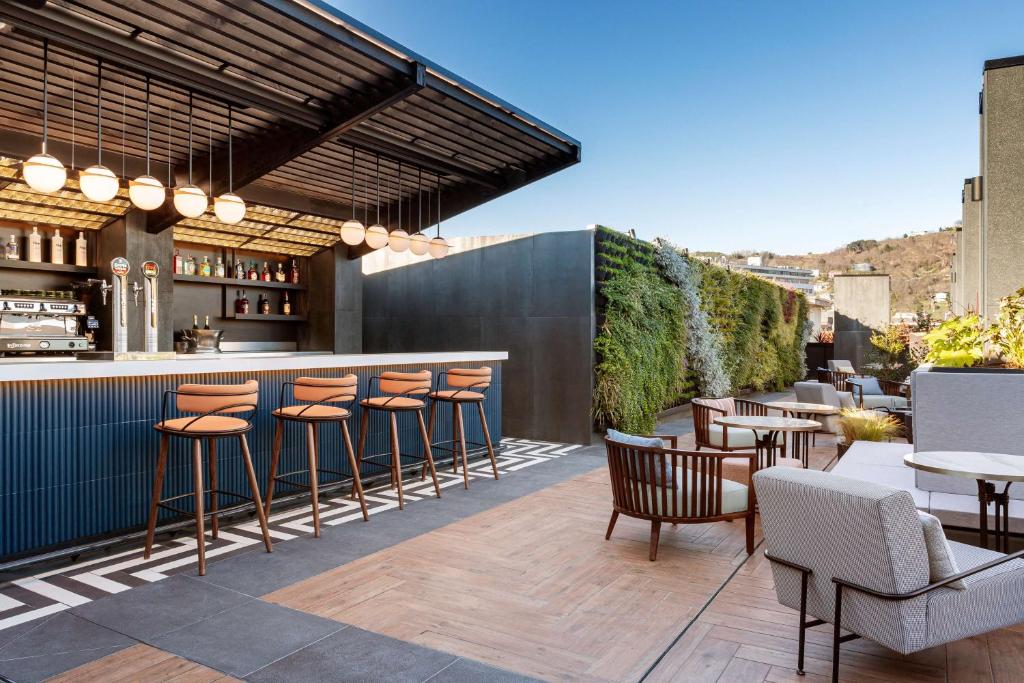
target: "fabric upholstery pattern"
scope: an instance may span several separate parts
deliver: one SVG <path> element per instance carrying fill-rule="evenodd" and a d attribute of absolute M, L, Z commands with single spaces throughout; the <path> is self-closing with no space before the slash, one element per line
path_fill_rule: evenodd
<path fill-rule="evenodd" d="M 944 533 L 940 519 L 930 514 L 919 510 L 918 514 L 921 519 L 929 563 L 930 576 L 929 580 L 932 584 L 957 574 L 961 571 L 957 564 L 956 559 Z M 962 579 L 948 585 L 953 589 L 962 590 L 966 588 Z"/>

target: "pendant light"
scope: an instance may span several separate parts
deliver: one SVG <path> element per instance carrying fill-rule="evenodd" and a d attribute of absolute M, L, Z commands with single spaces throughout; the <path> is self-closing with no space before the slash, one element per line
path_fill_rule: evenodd
<path fill-rule="evenodd" d="M 43 57 L 44 67 L 43 90 L 43 135 L 41 153 L 33 156 L 23 163 L 22 172 L 25 182 L 33 189 L 40 192 L 51 193 L 58 191 L 65 185 L 67 178 L 67 171 L 59 160 L 47 153 L 48 133 L 48 39 L 43 39 Z"/>
<path fill-rule="evenodd" d="M 354 145 L 351 149 L 352 156 L 351 165 L 351 197 L 352 217 L 344 222 L 340 229 L 340 235 L 341 239 L 346 245 L 353 246 L 359 245 L 363 240 L 365 235 L 368 244 L 370 244 L 370 239 L 364 226 L 356 217 L 355 188 L 355 173 L 356 151 Z"/>
<path fill-rule="evenodd" d="M 101 202 L 109 201 L 116 196 L 119 188 L 119 181 L 112 171 L 102 164 L 102 90 L 103 62 L 101 57 L 97 62 L 97 163 L 81 172 L 79 179 L 80 188 L 83 194 L 92 201 Z"/>
<path fill-rule="evenodd" d="M 388 243 L 391 249 L 397 253 L 403 252 L 409 248 L 409 235 L 401 226 L 401 209 L 399 209 L 399 223 L 398 228 L 390 233 L 388 237 Z M 401 189 L 402 173 L 401 163 L 399 163 L 399 185 Z"/>
<path fill-rule="evenodd" d="M 409 245 L 409 249 L 414 255 L 421 256 L 428 253 L 429 245 L 429 240 L 427 236 L 422 233 L 423 224 L 422 209 L 422 190 L 419 186 L 422 178 L 422 170 L 420 170 L 420 177 L 418 181 L 418 207 L 419 205 L 417 231 L 410 238 Z M 428 220 L 430 215 L 429 193 L 428 191 Z"/>
<path fill-rule="evenodd" d="M 229 160 L 228 165 L 229 185 L 228 192 L 220 195 L 214 200 L 214 212 L 221 221 L 227 224 L 237 224 L 245 217 L 246 206 L 242 198 L 233 193 L 233 106 L 228 104 L 228 144 Z M 212 145 L 211 147 L 211 158 L 212 156 Z"/>
<path fill-rule="evenodd" d="M 388 245 L 389 242 L 387 229 L 378 222 L 366 230 L 365 235 L 366 244 L 372 249 L 376 250 Z"/>
<path fill-rule="evenodd" d="M 146 95 L 146 174 L 129 181 L 129 197 L 132 203 L 137 207 L 144 210 L 155 210 L 163 204 L 166 198 L 165 188 L 160 181 L 151 175 L 150 102 L 150 79 L 148 74 L 145 79 Z"/>
<path fill-rule="evenodd" d="M 437 194 L 438 198 L 437 203 L 438 218 L 437 225 L 437 236 L 430 240 L 429 247 L 429 252 L 431 256 L 438 259 L 443 258 L 448 254 L 450 247 L 446 240 L 440 235 L 441 217 L 441 184 L 440 177 L 437 175 Z"/>
<path fill-rule="evenodd" d="M 188 184 L 174 189 L 173 202 L 176 210 L 184 216 L 190 218 L 196 218 L 204 214 L 208 206 L 208 200 L 204 191 L 192 183 L 192 142 L 193 120 L 193 93 L 189 91 L 188 160 Z"/>

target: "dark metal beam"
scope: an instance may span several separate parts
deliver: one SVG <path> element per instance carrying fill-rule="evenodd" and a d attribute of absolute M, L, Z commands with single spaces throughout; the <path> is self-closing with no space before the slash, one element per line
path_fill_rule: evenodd
<path fill-rule="evenodd" d="M 214 101 L 229 102 L 242 107 L 251 107 L 280 116 L 287 120 L 318 128 L 323 125 L 327 114 L 314 107 L 275 91 L 142 41 L 52 3 L 38 9 L 10 0 L 0 0 L 0 19 L 13 25 L 21 32 L 41 38 L 48 38 L 55 43 L 93 57 L 101 57 L 106 61 L 128 70 L 149 75 L 168 84 L 192 91 Z"/>
<path fill-rule="evenodd" d="M 371 116 L 420 90 L 425 84 L 425 69 L 421 64 L 411 64 L 408 80 L 379 91 L 365 101 L 353 102 L 338 105 L 330 122 L 314 131 L 300 125 L 285 123 L 252 138 L 234 144 L 233 165 L 235 170 L 233 190 L 237 190 L 320 145 L 343 134 Z M 226 150 L 214 150 L 213 179 L 209 177 L 209 156 L 205 155 L 193 162 L 192 182 L 205 189 L 211 197 L 228 191 L 228 155 Z M 166 204 L 158 210 L 148 213 L 147 232 L 158 233 L 181 219 L 171 204 Z"/>

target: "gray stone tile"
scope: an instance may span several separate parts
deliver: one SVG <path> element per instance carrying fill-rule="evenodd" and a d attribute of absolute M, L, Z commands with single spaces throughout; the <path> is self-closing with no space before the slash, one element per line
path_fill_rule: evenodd
<path fill-rule="evenodd" d="M 75 615 L 140 640 L 151 639 L 197 622 L 253 599 L 249 596 L 182 575 L 178 575 L 154 583 L 87 603 L 72 610 Z M 210 566 L 209 571 L 218 572 L 220 564 Z"/>
<path fill-rule="evenodd" d="M 460 658 L 452 664 L 428 679 L 428 683 L 477 683 L 483 681 L 490 683 L 532 683 L 539 680 L 487 665 L 477 661 Z"/>
<path fill-rule="evenodd" d="M 454 661 L 455 656 L 350 626 L 341 631 L 248 676 L 247 680 L 255 682 L 300 681 L 336 682 L 379 681 L 397 682 L 410 681 L 422 682 L 429 679 Z"/>
<path fill-rule="evenodd" d="M 18 683 L 26 681 L 39 681 L 100 658 L 132 645 L 136 642 L 121 634 L 75 616 L 67 612 L 62 612 L 26 631 L 0 648 L 0 674 Z"/>
<path fill-rule="evenodd" d="M 194 624 L 147 641 L 151 645 L 237 677 L 242 677 L 344 628 L 344 624 L 258 600 L 254 600 Z"/>

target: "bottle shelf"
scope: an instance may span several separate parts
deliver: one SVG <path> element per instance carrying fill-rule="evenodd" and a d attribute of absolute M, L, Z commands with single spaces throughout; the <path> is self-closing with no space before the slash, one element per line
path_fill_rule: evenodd
<path fill-rule="evenodd" d="M 96 275 L 98 271 L 95 267 L 82 266 L 78 266 L 71 264 L 56 264 L 41 262 L 33 262 L 17 260 L 10 260 L 0 259 L 0 268 L 16 269 L 41 272 L 57 272 L 70 273 L 88 276 Z"/>
<path fill-rule="evenodd" d="M 225 277 L 173 274 L 173 280 L 176 281 L 216 285 L 233 287 L 237 289 L 257 288 L 278 289 L 298 291 L 304 291 L 308 288 L 303 284 L 282 283 L 274 281 L 250 280 L 243 280 Z"/>
<path fill-rule="evenodd" d="M 267 314 L 251 313 L 243 314 L 231 312 L 222 317 L 231 319 L 251 321 L 282 322 L 305 322 L 308 316 L 295 314 L 290 315 L 276 314 Z"/>

